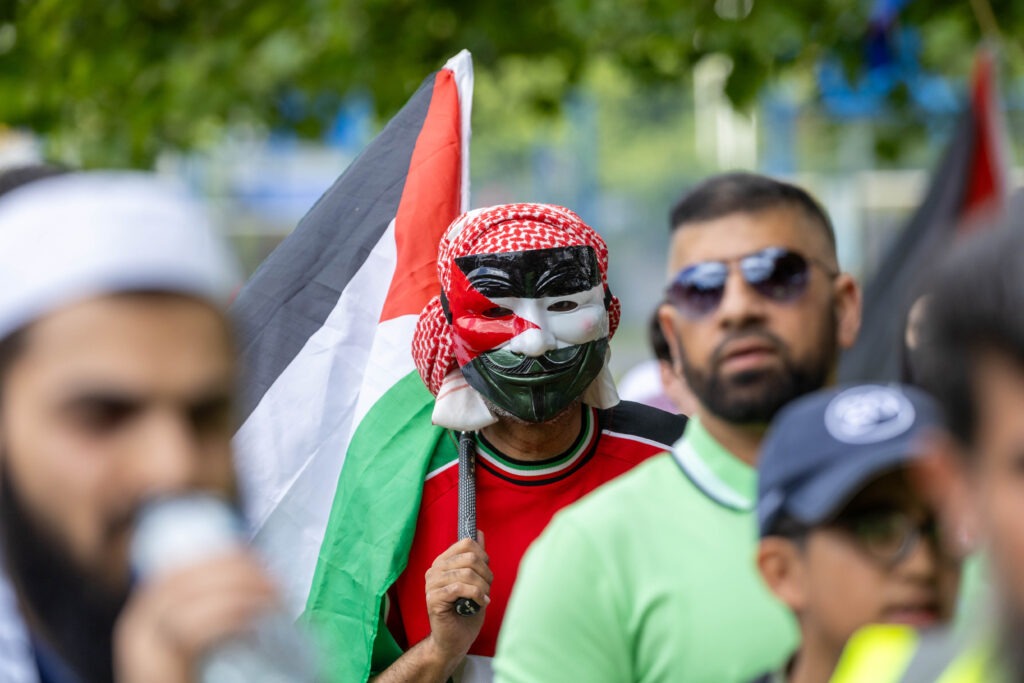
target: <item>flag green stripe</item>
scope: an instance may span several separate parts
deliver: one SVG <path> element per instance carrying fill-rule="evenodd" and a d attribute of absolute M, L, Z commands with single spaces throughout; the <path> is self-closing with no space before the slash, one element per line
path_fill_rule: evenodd
<path fill-rule="evenodd" d="M 309 595 L 305 617 L 324 646 L 333 680 L 347 682 L 367 680 L 382 596 L 404 568 L 413 536 L 427 468 L 443 429 L 430 424 L 434 400 L 415 371 L 401 379 L 376 402 L 354 432 L 342 470 Z"/>

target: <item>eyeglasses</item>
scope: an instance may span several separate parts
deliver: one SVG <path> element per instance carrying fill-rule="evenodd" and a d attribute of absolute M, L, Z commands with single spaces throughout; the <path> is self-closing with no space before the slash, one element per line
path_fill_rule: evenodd
<path fill-rule="evenodd" d="M 737 259 L 744 281 L 762 296 L 776 302 L 790 302 L 801 296 L 808 286 L 810 263 L 818 264 L 832 279 L 838 275 L 825 264 L 788 249 L 777 247 L 770 247 Z M 677 274 L 666 290 L 666 300 L 688 317 L 697 318 L 710 314 L 719 306 L 723 298 L 729 272 L 729 261 L 705 261 L 686 267 Z"/>
<path fill-rule="evenodd" d="M 850 536 L 856 544 L 875 560 L 888 567 L 894 567 L 908 558 L 913 550 L 922 539 L 929 541 L 934 549 L 941 550 L 941 542 L 938 524 L 934 517 L 929 517 L 923 520 L 899 509 L 882 509 L 856 513 L 841 517 L 830 525 L 842 530 Z"/>

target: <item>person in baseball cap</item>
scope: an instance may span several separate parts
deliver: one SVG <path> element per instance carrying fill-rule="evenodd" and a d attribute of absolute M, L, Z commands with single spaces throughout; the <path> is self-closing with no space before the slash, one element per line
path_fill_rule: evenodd
<path fill-rule="evenodd" d="M 771 591 L 794 612 L 800 626 L 802 643 L 783 671 L 768 673 L 754 680 L 758 682 L 824 683 L 831 677 L 847 639 L 860 628 L 871 623 L 889 623 L 928 627 L 948 620 L 954 607 L 959 577 L 959 562 L 946 551 L 932 503 L 923 495 L 910 473 L 915 461 L 927 454 L 928 433 L 942 428 L 938 409 L 927 394 L 910 386 L 857 385 L 815 392 L 787 406 L 773 422 L 760 454 L 757 517 L 760 540 L 757 555 L 758 570 Z"/>

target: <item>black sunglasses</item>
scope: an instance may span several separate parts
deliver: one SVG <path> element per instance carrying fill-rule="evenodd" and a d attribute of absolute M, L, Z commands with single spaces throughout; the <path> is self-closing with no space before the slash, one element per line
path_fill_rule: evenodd
<path fill-rule="evenodd" d="M 939 527 L 935 518 L 931 517 L 921 520 L 904 511 L 896 509 L 880 509 L 842 516 L 829 525 L 843 530 L 870 556 L 885 567 L 892 567 L 899 564 L 909 556 L 920 541 L 927 540 L 935 550 L 942 550 Z"/>
<path fill-rule="evenodd" d="M 810 263 L 818 264 L 832 279 L 839 275 L 825 264 L 788 249 L 777 247 L 770 247 L 737 259 L 740 271 L 745 281 L 762 296 L 777 302 L 789 302 L 799 297 L 808 288 Z M 718 307 L 722 300 L 729 273 L 729 261 L 705 261 L 686 267 L 677 274 L 666 290 L 666 300 L 688 317 L 697 318 L 710 314 Z"/>

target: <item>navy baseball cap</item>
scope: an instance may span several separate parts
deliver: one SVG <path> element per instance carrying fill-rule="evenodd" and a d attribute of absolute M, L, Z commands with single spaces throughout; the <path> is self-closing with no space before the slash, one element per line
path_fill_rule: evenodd
<path fill-rule="evenodd" d="M 787 516 L 810 527 L 822 524 L 830 518 L 872 479 L 909 462 L 921 455 L 920 436 L 924 431 L 941 425 L 939 409 L 929 395 L 911 386 L 867 384 L 822 390 L 801 398 L 789 404 L 776 416 L 762 445 L 759 458 L 757 517 L 760 536 L 769 535 L 782 517 Z"/>

